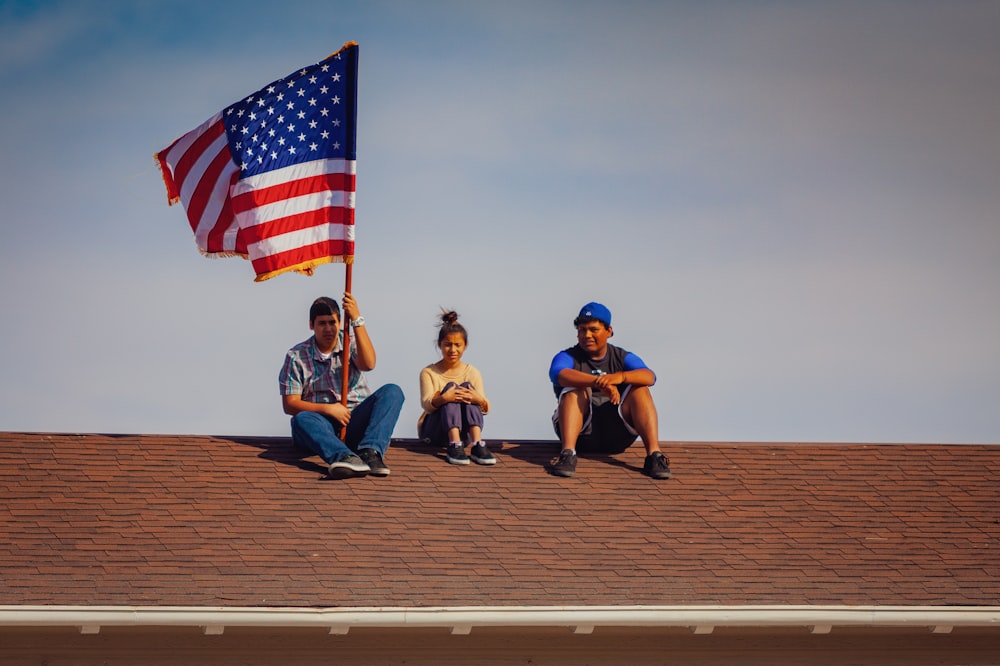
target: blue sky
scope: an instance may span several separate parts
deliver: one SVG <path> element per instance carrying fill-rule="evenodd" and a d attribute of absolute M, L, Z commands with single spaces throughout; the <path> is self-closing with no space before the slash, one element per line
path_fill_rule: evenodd
<path fill-rule="evenodd" d="M 355 291 L 380 356 L 371 383 L 398 382 L 408 398 L 395 435 L 415 436 L 419 369 L 437 359 L 434 324 L 440 306 L 456 309 L 471 332 L 467 360 L 481 369 L 493 406 L 486 439 L 551 438 L 552 394 L 545 375 L 553 353 L 575 342 L 571 321 L 582 303 L 601 300 L 614 312 L 615 343 L 639 354 L 656 372 L 661 439 L 687 441 L 1000 442 L 1000 2 L 760 2 L 339 2 L 90 2 L 0 2 L 0 278 L 0 370 L 0 430 L 235 435 L 286 435 L 276 379 L 285 350 L 308 335 L 307 309 L 314 296 L 343 292 L 342 265 L 254 284 L 249 262 L 199 256 L 181 207 L 170 207 L 152 154 L 235 100 L 356 40 L 360 45 Z"/>

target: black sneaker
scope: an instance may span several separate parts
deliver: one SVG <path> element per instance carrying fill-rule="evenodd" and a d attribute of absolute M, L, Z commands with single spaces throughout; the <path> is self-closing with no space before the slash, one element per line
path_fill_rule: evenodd
<path fill-rule="evenodd" d="M 331 479 L 341 479 L 364 476 L 369 473 L 370 467 L 357 456 L 352 454 L 343 457 L 335 461 L 329 465 L 328 472 Z"/>
<path fill-rule="evenodd" d="M 475 444 L 471 447 L 470 454 L 471 459 L 478 464 L 483 465 L 492 465 L 496 464 L 497 460 L 493 454 L 489 450 L 484 443 L 480 442 Z"/>
<path fill-rule="evenodd" d="M 563 449 L 557 458 L 553 459 L 549 464 L 549 471 L 554 475 L 564 477 L 570 477 L 574 475 L 577 461 L 577 456 L 574 450 L 567 449 Z"/>
<path fill-rule="evenodd" d="M 661 452 L 657 451 L 646 456 L 644 464 L 643 472 L 654 479 L 667 479 L 671 477 L 671 471 L 669 465 L 669 458 Z"/>
<path fill-rule="evenodd" d="M 382 455 L 376 449 L 370 448 L 364 448 L 357 451 L 360 458 L 369 466 L 371 475 L 383 477 L 390 475 L 390 470 L 385 464 Z"/>
<path fill-rule="evenodd" d="M 456 443 L 448 444 L 446 455 L 447 462 L 457 465 L 468 465 L 470 461 L 464 450 L 464 446 Z"/>

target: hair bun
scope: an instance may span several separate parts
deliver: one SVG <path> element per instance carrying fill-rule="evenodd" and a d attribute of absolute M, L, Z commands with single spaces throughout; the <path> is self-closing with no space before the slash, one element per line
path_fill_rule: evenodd
<path fill-rule="evenodd" d="M 457 312 L 453 311 L 446 311 L 441 313 L 441 319 L 443 324 L 448 325 L 453 324 L 458 321 L 459 316 Z"/>

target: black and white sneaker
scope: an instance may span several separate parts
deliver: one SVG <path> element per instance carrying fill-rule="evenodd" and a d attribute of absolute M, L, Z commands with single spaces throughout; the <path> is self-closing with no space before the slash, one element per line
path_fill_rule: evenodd
<path fill-rule="evenodd" d="M 466 465 L 470 464 L 470 460 L 466 454 L 463 445 L 456 443 L 452 443 L 447 446 L 446 458 L 447 462 L 457 465 Z"/>
<path fill-rule="evenodd" d="M 669 479 L 671 476 L 671 471 L 669 465 L 669 458 L 660 451 L 656 451 L 646 456 L 644 464 L 643 472 L 654 479 Z"/>
<path fill-rule="evenodd" d="M 390 475 L 390 470 L 386 465 L 381 454 L 376 449 L 370 448 L 364 448 L 357 451 L 360 458 L 369 466 L 371 475 L 375 476 L 384 477 Z"/>
<path fill-rule="evenodd" d="M 494 465 L 497 461 L 496 457 L 492 454 L 483 442 L 478 442 L 471 447 L 470 454 L 471 459 L 476 463 L 482 465 Z"/>
<path fill-rule="evenodd" d="M 329 477 L 333 479 L 341 479 L 364 476 L 368 474 L 370 470 L 369 465 L 364 462 L 356 455 L 350 454 L 330 463 L 328 470 Z"/>
<path fill-rule="evenodd" d="M 577 461 L 577 455 L 575 451 L 568 449 L 563 449 L 557 458 L 553 459 L 549 464 L 548 469 L 552 475 L 564 477 L 571 477 L 575 474 L 575 470 Z"/>

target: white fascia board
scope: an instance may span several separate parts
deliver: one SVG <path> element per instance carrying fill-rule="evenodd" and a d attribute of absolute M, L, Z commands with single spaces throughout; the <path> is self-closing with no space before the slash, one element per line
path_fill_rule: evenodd
<path fill-rule="evenodd" d="M 877 627 L 919 626 L 931 627 L 1000 626 L 1000 606 L 975 607 L 845 606 L 633 606 L 629 607 L 577 606 L 540 607 L 338 608 L 218 607 L 100 606 L 36 606 L 0 606 L 0 626 L 157 627 L 324 627 L 335 633 L 344 633 L 351 628 L 514 627 L 724 627 L 825 627 L 854 626 Z"/>

